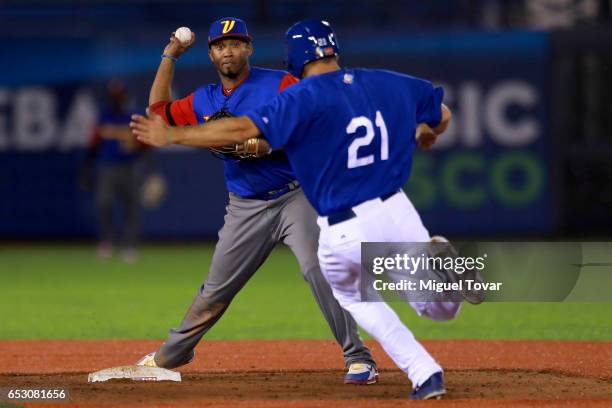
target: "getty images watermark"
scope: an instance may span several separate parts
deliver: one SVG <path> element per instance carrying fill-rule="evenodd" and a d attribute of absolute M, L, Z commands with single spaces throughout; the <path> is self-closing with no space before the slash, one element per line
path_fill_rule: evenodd
<path fill-rule="evenodd" d="M 397 243 L 361 243 L 362 271 L 360 284 L 362 301 L 461 301 L 473 296 L 490 301 L 612 301 L 612 242 L 461 242 Z"/>
<path fill-rule="evenodd" d="M 397 253 L 391 256 L 377 257 L 373 258 L 372 274 L 377 275 L 395 273 L 401 276 L 408 274 L 412 276 L 419 274 L 419 280 L 401 279 L 397 282 L 387 281 L 383 278 L 374 280 L 373 288 L 378 291 L 429 291 L 439 293 L 466 290 L 489 291 L 499 291 L 504 282 L 485 282 L 478 276 L 479 272 L 484 270 L 487 254 L 477 257 L 463 257 L 450 254 L 446 256 L 431 256 L 423 253 L 419 256 L 412 256 L 407 253 Z M 451 274 L 455 274 L 454 278 Z"/>

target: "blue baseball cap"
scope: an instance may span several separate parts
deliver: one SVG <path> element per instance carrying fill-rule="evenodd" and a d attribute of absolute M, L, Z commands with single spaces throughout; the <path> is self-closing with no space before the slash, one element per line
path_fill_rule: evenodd
<path fill-rule="evenodd" d="M 212 23 L 209 30 L 208 41 L 209 46 L 216 41 L 225 38 L 239 38 L 250 42 L 252 39 L 248 32 L 246 24 L 243 20 L 232 17 L 225 17 L 227 18 L 222 18 Z"/>
<path fill-rule="evenodd" d="M 290 27 L 286 33 L 287 57 L 286 61 L 287 69 L 294 77 L 301 78 L 303 71 L 303 67 L 308 63 L 320 59 L 339 55 L 340 51 L 337 39 L 334 31 L 328 22 L 320 20 L 303 20 Z"/>

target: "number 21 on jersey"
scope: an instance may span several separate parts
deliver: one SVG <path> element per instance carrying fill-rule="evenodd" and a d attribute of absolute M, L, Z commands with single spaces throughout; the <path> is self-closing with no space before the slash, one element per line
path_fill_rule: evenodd
<path fill-rule="evenodd" d="M 366 131 L 365 135 L 357 138 L 348 146 L 348 158 L 347 165 L 348 169 L 369 165 L 375 162 L 375 154 L 372 154 L 360 157 L 358 152 L 361 147 L 370 145 L 375 137 L 374 127 L 372 121 L 367 116 L 359 116 L 352 119 L 346 128 L 347 135 L 352 135 L 356 133 L 358 129 L 363 127 Z M 388 160 L 388 134 L 385 122 L 381 113 L 378 110 L 376 113 L 375 124 L 380 130 L 381 143 L 380 160 Z"/>

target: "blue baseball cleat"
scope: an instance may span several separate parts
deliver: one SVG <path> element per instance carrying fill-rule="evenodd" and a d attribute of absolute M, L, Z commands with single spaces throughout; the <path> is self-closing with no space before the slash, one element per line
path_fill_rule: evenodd
<path fill-rule="evenodd" d="M 349 366 L 349 369 L 344 379 L 344 383 L 347 384 L 364 385 L 375 384 L 378 380 L 378 372 L 375 366 L 370 364 L 362 363 L 354 363 Z"/>
<path fill-rule="evenodd" d="M 417 387 L 413 389 L 409 397 L 410 400 L 414 400 L 441 399 L 446 392 L 444 385 L 443 375 L 442 372 L 436 372 L 427 379 L 422 385 Z"/>

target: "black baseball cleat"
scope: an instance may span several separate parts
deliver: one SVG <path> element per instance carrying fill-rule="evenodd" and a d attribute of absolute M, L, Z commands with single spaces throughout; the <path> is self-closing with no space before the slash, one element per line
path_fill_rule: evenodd
<path fill-rule="evenodd" d="M 452 270 L 447 270 L 435 271 L 437 275 L 441 276 L 445 281 L 455 283 L 460 281 L 464 281 L 462 288 L 459 292 L 464 299 L 468 302 L 475 305 L 482 303 L 485 299 L 485 290 L 481 289 L 475 289 L 473 284 L 470 288 L 465 282 L 467 279 L 475 283 L 484 283 L 484 280 L 477 269 L 471 269 L 459 274 Z M 457 251 L 449 241 L 444 236 L 434 236 L 430 238 L 432 244 L 430 250 L 431 256 L 440 257 L 450 257 L 455 258 L 459 255 Z"/>
<path fill-rule="evenodd" d="M 409 400 L 417 400 L 440 399 L 447 393 L 444 386 L 443 373 L 441 372 L 436 372 L 427 379 L 422 385 L 417 387 L 413 389 L 409 396 Z"/>

